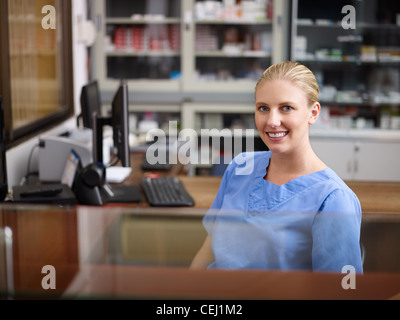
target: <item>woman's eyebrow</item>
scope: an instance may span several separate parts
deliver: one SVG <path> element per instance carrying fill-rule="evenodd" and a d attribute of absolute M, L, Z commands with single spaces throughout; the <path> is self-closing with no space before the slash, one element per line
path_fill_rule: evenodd
<path fill-rule="evenodd" d="M 278 103 L 278 106 L 295 105 L 296 105 L 296 103 L 292 101 L 284 101 L 286 102 L 282 102 Z M 259 102 L 256 102 L 256 106 L 261 106 L 259 105 L 265 106 L 269 106 L 269 104 L 265 102 L 261 101 L 257 101 Z"/>
<path fill-rule="evenodd" d="M 296 105 L 296 103 L 291 101 L 287 101 L 285 102 L 279 103 L 279 106 L 292 105 Z"/>

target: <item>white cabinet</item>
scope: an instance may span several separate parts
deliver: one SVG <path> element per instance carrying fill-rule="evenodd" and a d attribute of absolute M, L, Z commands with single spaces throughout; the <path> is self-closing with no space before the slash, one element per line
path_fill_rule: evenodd
<path fill-rule="evenodd" d="M 344 139 L 311 138 L 311 144 L 313 149 L 318 156 L 344 180 L 349 180 L 353 179 L 354 173 L 354 142 Z"/>
<path fill-rule="evenodd" d="M 400 181 L 400 142 L 365 142 L 359 141 L 354 144 L 356 163 L 354 180 L 388 181 Z"/>
<path fill-rule="evenodd" d="M 311 144 L 316 154 L 344 180 L 373 181 L 400 181 L 400 140 L 374 140 L 355 138 L 339 138 L 311 137 Z"/>

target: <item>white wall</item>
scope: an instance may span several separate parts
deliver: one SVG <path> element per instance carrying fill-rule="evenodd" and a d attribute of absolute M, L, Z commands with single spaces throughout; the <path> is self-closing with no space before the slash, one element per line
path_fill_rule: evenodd
<path fill-rule="evenodd" d="M 86 0 L 72 0 L 72 18 L 73 40 L 73 60 L 74 70 L 73 74 L 74 82 L 74 99 L 75 109 L 76 115 L 80 113 L 80 95 L 81 87 L 88 82 L 88 72 L 87 68 L 88 62 L 87 48 L 85 44 L 80 41 L 80 35 L 82 34 L 82 30 L 80 27 L 80 23 L 85 21 L 87 18 L 87 4 Z"/>
<path fill-rule="evenodd" d="M 34 148 L 38 143 L 40 137 L 44 135 L 56 135 L 65 131 L 74 129 L 76 126 L 76 121 L 74 116 L 57 127 L 50 130 L 42 135 L 29 140 L 11 149 L 6 152 L 6 157 L 8 181 L 9 188 L 20 183 L 23 178 L 27 173 L 28 160 L 32 149 L 33 150 L 30 171 L 36 171 L 38 167 L 37 160 L 37 148 Z M 86 0 L 72 0 L 72 10 L 73 62 L 74 100 L 75 114 L 80 114 L 80 104 L 79 99 L 81 87 L 88 81 L 87 67 L 87 49 L 85 45 L 79 41 L 79 31 L 80 33 L 78 22 L 86 19 L 87 10 L 86 5 Z"/>

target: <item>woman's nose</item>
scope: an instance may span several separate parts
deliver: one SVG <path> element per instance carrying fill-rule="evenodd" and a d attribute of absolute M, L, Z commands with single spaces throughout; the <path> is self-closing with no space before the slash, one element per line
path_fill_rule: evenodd
<path fill-rule="evenodd" d="M 281 121 L 280 116 L 278 112 L 274 110 L 271 110 L 268 115 L 267 124 L 268 127 L 275 128 L 273 127 L 278 127 L 281 125 Z"/>

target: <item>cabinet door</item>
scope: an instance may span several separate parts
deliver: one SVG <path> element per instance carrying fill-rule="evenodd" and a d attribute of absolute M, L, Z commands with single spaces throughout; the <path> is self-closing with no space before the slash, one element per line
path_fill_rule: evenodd
<path fill-rule="evenodd" d="M 384 142 L 379 141 L 375 142 L 355 142 L 355 158 L 354 179 L 357 180 L 384 181 L 400 181 L 400 142 Z"/>
<path fill-rule="evenodd" d="M 95 46 L 93 76 L 99 80 L 101 89 L 114 90 L 121 79 L 129 80 L 130 90 L 139 91 L 152 91 L 156 90 L 167 91 L 176 91 L 180 90 L 181 66 L 181 0 L 137 0 L 133 1 L 121 0 L 103 0 L 94 2 L 96 20 L 101 21 L 100 30 Z"/>
<path fill-rule="evenodd" d="M 271 65 L 273 32 L 273 0 L 255 1 L 205 1 L 193 0 L 192 7 L 187 7 L 188 12 L 193 12 L 193 21 L 185 30 L 185 53 L 184 72 L 185 80 L 183 84 L 185 90 L 215 92 L 225 91 L 232 92 L 253 92 L 255 83 L 267 67 Z"/>
<path fill-rule="evenodd" d="M 352 180 L 354 177 L 354 169 L 355 165 L 354 154 L 354 143 L 352 140 L 338 139 L 322 138 L 318 138 L 310 137 L 311 144 L 314 151 L 320 158 L 323 161 L 332 169 L 344 180 Z"/>
<path fill-rule="evenodd" d="M 330 0 L 324 1 L 302 0 L 293 0 L 294 15 L 298 16 L 293 25 L 291 59 L 301 62 L 306 65 L 314 72 L 320 87 L 319 102 L 329 108 L 331 116 L 331 127 L 351 127 L 351 121 L 355 120 L 353 126 L 358 127 L 379 127 L 383 129 L 387 128 L 390 122 L 387 118 L 391 116 L 398 117 L 400 102 L 399 86 L 400 72 L 400 62 L 398 56 L 399 48 L 400 26 L 398 19 L 400 12 L 400 1 L 385 1 L 385 5 L 379 0 L 357 1 L 344 1 Z M 394 129 L 398 129 L 396 119 L 393 126 Z"/>

